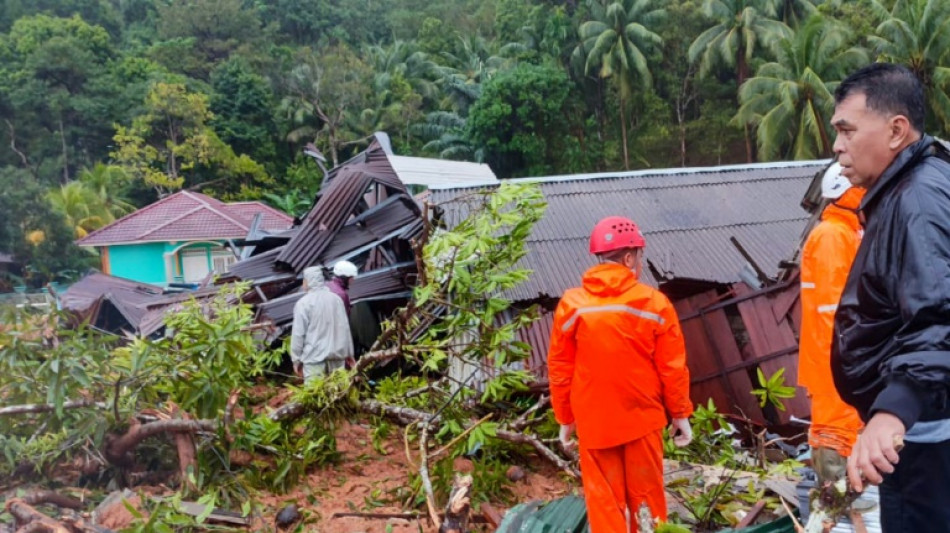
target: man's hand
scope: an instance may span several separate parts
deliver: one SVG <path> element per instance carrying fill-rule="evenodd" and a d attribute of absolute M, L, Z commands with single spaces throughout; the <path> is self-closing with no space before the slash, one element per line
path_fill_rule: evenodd
<path fill-rule="evenodd" d="M 686 447 L 692 440 L 692 430 L 688 418 L 674 418 L 671 425 L 670 432 L 673 437 L 674 444 L 678 447 Z"/>
<path fill-rule="evenodd" d="M 562 446 L 567 450 L 569 450 L 576 446 L 576 441 L 572 437 L 575 431 L 575 425 L 574 423 L 566 425 L 560 425 L 559 440 Z"/>
<path fill-rule="evenodd" d="M 880 411 L 873 416 L 859 435 L 848 460 L 847 469 L 848 477 L 851 485 L 857 492 L 862 492 L 864 488 L 864 481 L 877 485 L 883 481 L 883 474 L 888 474 L 894 472 L 894 466 L 899 460 L 898 452 L 903 443 L 903 439 L 906 429 L 899 418 L 889 413 Z"/>
<path fill-rule="evenodd" d="M 303 378 L 303 364 L 298 362 L 293 365 L 295 375 L 298 377 Z"/>
<path fill-rule="evenodd" d="M 352 369 L 356 367 L 357 362 L 355 358 L 351 356 L 345 359 L 345 367 L 348 369 Z"/>

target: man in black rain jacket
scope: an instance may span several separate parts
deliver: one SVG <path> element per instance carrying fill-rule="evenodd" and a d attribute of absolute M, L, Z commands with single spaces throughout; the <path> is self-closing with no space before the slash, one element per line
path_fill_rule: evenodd
<path fill-rule="evenodd" d="M 842 82 L 835 93 L 835 114 L 831 121 L 837 133 L 834 149 L 851 184 L 868 189 L 860 208 L 866 231 L 837 309 L 831 365 L 836 387 L 844 400 L 856 408 L 866 424 L 849 458 L 848 471 L 852 486 L 861 491 L 865 482 L 881 485 L 881 511 L 883 531 L 950 531 L 950 411 L 947 404 L 950 387 L 950 164 L 941 144 L 924 133 L 924 91 L 918 79 L 907 68 L 880 62 L 861 69 Z M 902 451 L 896 443 L 906 442 Z"/>

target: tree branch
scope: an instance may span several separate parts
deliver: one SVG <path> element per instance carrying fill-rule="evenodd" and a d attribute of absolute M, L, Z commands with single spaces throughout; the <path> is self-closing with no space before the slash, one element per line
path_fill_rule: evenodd
<path fill-rule="evenodd" d="M 357 374 L 369 367 L 398 357 L 401 353 L 400 348 L 395 347 L 391 348 L 367 353 L 357 360 L 354 370 Z M 305 410 L 304 405 L 298 402 L 292 402 L 282 406 L 270 414 L 270 419 L 274 421 L 280 421 L 294 419 L 298 418 L 304 414 Z"/>
<path fill-rule="evenodd" d="M 498 429 L 495 437 L 511 442 L 531 445 L 541 456 L 554 464 L 567 474 L 576 479 L 580 479 L 580 472 L 570 463 L 559 456 L 536 437 L 528 434 L 502 429 Z"/>
<path fill-rule="evenodd" d="M 422 424 L 420 443 L 420 462 L 419 471 L 430 517 L 435 527 L 441 529 L 441 521 L 435 506 L 435 499 L 431 482 L 428 472 L 428 455 L 427 451 L 428 437 L 428 425 Z"/>
<path fill-rule="evenodd" d="M 27 414 L 33 414 L 50 412 L 55 410 L 56 406 L 52 404 L 25 404 L 10 406 L 0 408 L 0 417 Z M 91 400 L 73 400 L 64 402 L 62 407 L 64 410 L 89 407 L 93 407 L 99 409 L 109 409 L 108 404 Z"/>
<path fill-rule="evenodd" d="M 359 407 L 362 411 L 379 416 L 387 416 L 404 424 L 414 422 L 423 424 L 438 425 L 441 421 L 441 417 L 407 407 L 401 407 L 384 404 L 375 400 L 364 400 L 359 403 Z M 500 439 L 517 444 L 529 444 L 543 458 L 549 461 L 569 475 L 575 478 L 580 478 L 580 472 L 574 467 L 572 463 L 562 458 L 535 436 L 515 431 L 505 428 L 498 428 L 495 436 Z M 466 430 L 478 422 L 472 421 L 466 424 Z"/>
<path fill-rule="evenodd" d="M 516 431 L 521 431 L 534 421 L 527 418 L 533 413 L 547 406 L 550 401 L 550 395 L 542 394 L 538 401 L 530 408 L 523 413 L 515 420 L 510 424 L 510 428 Z"/>
<path fill-rule="evenodd" d="M 16 145 L 16 138 L 14 126 L 10 120 L 4 119 L 4 121 L 7 125 L 10 133 L 10 148 L 19 156 L 24 167 L 32 173 L 35 177 L 33 170 L 25 153 L 18 149 Z"/>
<path fill-rule="evenodd" d="M 44 490 L 40 490 L 27 494 L 21 498 L 25 504 L 33 505 L 52 504 L 62 508 L 66 508 L 76 510 L 81 510 L 84 506 L 83 502 L 75 498 L 63 495 L 53 491 Z"/>

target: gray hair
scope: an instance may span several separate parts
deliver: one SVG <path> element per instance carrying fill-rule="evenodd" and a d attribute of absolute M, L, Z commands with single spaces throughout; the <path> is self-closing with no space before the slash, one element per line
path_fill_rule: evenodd
<path fill-rule="evenodd" d="M 312 266 L 303 270 L 303 277 L 308 286 L 308 290 L 316 289 L 324 285 L 325 281 L 323 271 L 323 267 L 318 265 L 319 266 Z"/>

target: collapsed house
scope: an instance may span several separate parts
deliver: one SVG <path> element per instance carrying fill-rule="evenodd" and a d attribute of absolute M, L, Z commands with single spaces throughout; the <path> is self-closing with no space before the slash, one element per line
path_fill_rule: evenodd
<path fill-rule="evenodd" d="M 393 155 L 387 136 L 379 133 L 366 150 L 328 172 L 309 212 L 297 218 L 289 229 L 269 230 L 255 223 L 244 238 L 231 241 L 237 261 L 210 286 L 191 293 L 169 294 L 160 287 L 92 272 L 62 294 L 62 307 L 88 320 L 93 327 L 110 332 L 149 336 L 163 333 L 162 316 L 191 295 L 200 299 L 215 294 L 221 285 L 240 281 L 249 285 L 241 300 L 256 309 L 256 321 L 264 326 L 264 341 L 269 344 L 279 342 L 290 330 L 295 302 L 300 298 L 301 274 L 304 268 L 314 265 L 330 266 L 345 259 L 359 266 L 360 275 L 351 282 L 350 293 L 358 348 L 367 349 L 379 333 L 379 323 L 407 300 L 416 281 L 416 251 L 412 245 L 423 230 L 423 207 L 408 188 L 442 185 L 492 185 L 498 181 L 487 165 Z"/>
<path fill-rule="evenodd" d="M 519 335 L 533 350 L 526 364 L 542 386 L 546 381 L 546 356 L 554 309 L 563 291 L 579 282 L 582 273 L 596 261 L 587 252 L 588 232 L 602 216 L 626 215 L 639 223 L 647 240 L 644 281 L 662 290 L 675 304 L 686 340 L 694 401 L 701 404 L 712 398 L 720 410 L 761 422 L 784 422 L 808 415 L 808 401 L 801 388 L 783 411 L 760 407 L 750 390 L 758 386 L 757 369 L 769 376 L 784 367 L 786 385 L 797 384 L 797 338 L 800 318 L 796 258 L 812 216 L 799 203 L 828 161 L 809 161 L 518 179 L 538 183 L 549 205 L 543 219 L 534 227 L 522 266 L 533 271 L 529 280 L 503 295 L 515 303 L 507 317 L 536 304 L 542 312 L 540 320 Z M 61 298 L 62 305 L 107 332 L 162 335 L 164 314 L 189 297 L 210 297 L 224 282 L 248 283 L 243 302 L 253 305 L 267 344 L 279 343 L 289 332 L 303 268 L 349 260 L 361 270 L 350 286 L 357 351 L 367 351 L 380 332 L 379 324 L 408 299 L 416 282 L 417 240 L 422 233 L 424 217 L 438 217 L 450 229 L 472 209 L 466 198 L 471 190 L 492 188 L 499 182 L 485 165 L 392 155 L 386 136 L 380 134 L 365 151 L 328 172 L 310 210 L 287 230 L 271 231 L 253 226 L 245 238 L 233 241 L 237 262 L 211 286 L 192 293 L 168 294 L 158 287 L 93 273 L 73 286 Z M 428 187 L 425 203 L 409 191 L 416 186 Z"/>
<path fill-rule="evenodd" d="M 528 241 L 529 254 L 518 265 L 534 271 L 529 280 L 504 295 L 515 304 L 511 314 L 537 304 L 542 318 L 519 336 L 533 348 L 527 366 L 541 382 L 546 381 L 546 357 L 555 308 L 562 291 L 579 283 L 583 272 L 597 261 L 588 252 L 589 232 L 605 216 L 620 215 L 636 220 L 647 241 L 642 281 L 659 288 L 672 300 L 678 312 L 687 348 L 694 402 L 705 404 L 711 397 L 719 410 L 760 422 L 786 423 L 793 417 L 808 417 L 809 403 L 802 388 L 786 404 L 785 412 L 761 407 L 750 391 L 758 386 L 757 368 L 768 377 L 784 367 L 786 385 L 797 385 L 797 356 L 800 319 L 796 257 L 812 215 L 799 204 L 814 179 L 828 165 L 827 160 L 517 179 L 512 181 L 538 183 L 549 206 L 542 220 L 536 225 Z M 472 188 L 432 187 L 431 199 L 450 228 L 464 218 L 471 208 L 466 199 Z"/>

